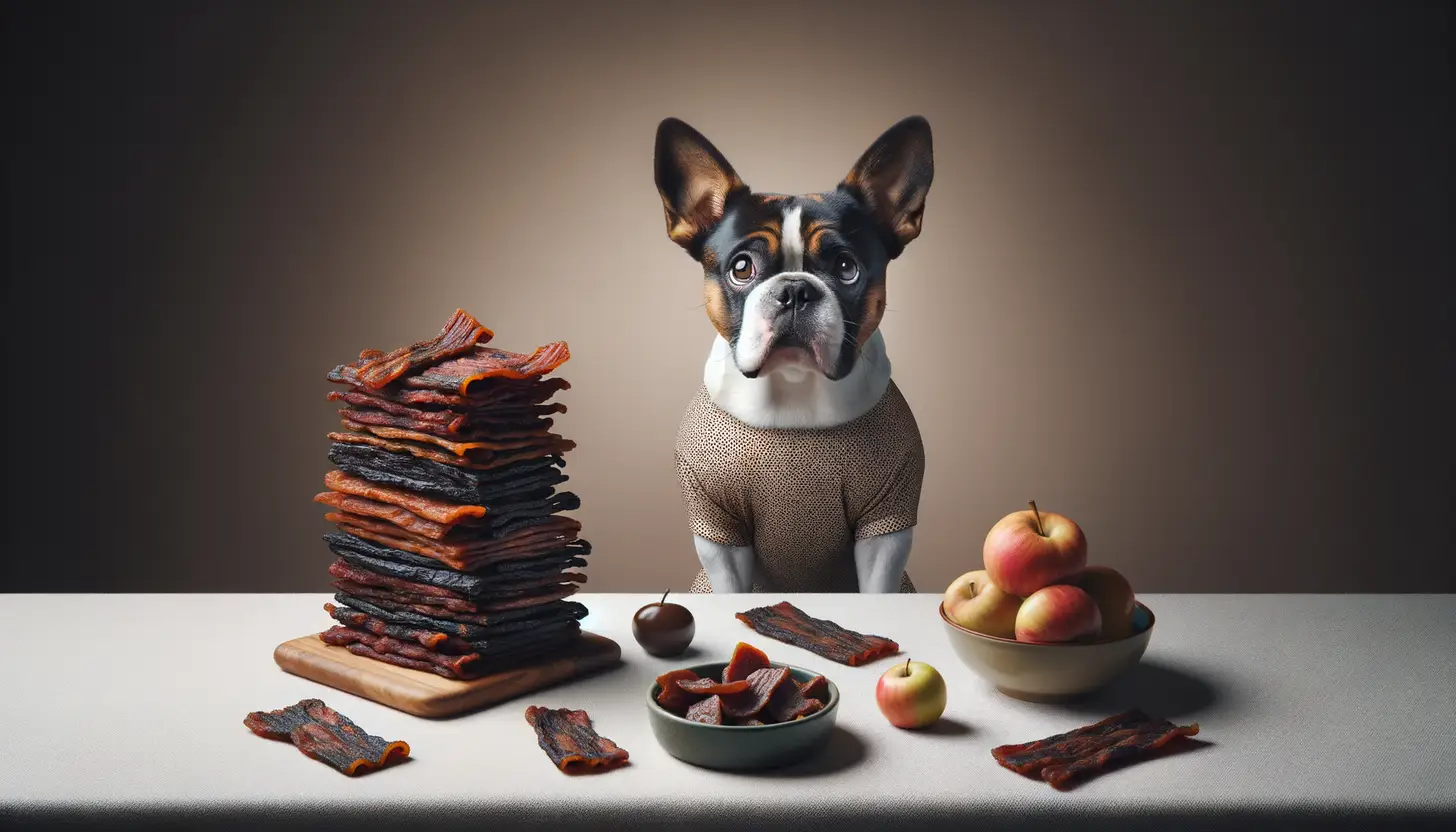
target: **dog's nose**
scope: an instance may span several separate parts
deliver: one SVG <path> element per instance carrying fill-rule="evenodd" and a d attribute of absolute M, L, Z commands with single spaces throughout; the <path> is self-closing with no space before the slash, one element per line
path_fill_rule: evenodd
<path fill-rule="evenodd" d="M 778 302 L 783 307 L 802 308 L 823 297 L 821 290 L 809 281 L 801 279 L 785 280 L 778 290 Z"/>

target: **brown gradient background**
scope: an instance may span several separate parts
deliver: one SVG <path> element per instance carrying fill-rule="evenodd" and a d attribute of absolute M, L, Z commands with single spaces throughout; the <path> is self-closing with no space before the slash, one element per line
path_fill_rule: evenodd
<path fill-rule="evenodd" d="M 793 193 L 830 188 L 881 130 L 911 112 L 927 115 L 935 132 L 937 173 L 921 236 L 891 268 L 885 332 L 897 379 L 917 414 L 929 458 L 911 573 L 925 592 L 978 565 L 985 530 L 1030 498 L 1083 524 L 1094 560 L 1123 569 L 1140 591 L 1450 591 L 1456 587 L 1452 514 L 1451 167 L 1450 5 L 1446 4 L 1222 3 L 751 4 L 355 3 L 6 4 L 6 254 L 7 389 L 5 589 L 34 591 L 326 591 L 323 509 L 310 501 L 328 467 L 324 434 L 337 423 L 323 373 L 366 347 L 389 348 L 433 334 L 458 305 L 481 317 L 512 350 L 564 338 L 573 350 L 561 430 L 580 443 L 568 463 L 593 555 L 592 591 L 685 590 L 697 567 L 673 474 L 672 438 L 711 341 L 695 265 L 666 238 L 650 162 L 655 125 L 678 115 L 710 135 L 753 187 Z"/>

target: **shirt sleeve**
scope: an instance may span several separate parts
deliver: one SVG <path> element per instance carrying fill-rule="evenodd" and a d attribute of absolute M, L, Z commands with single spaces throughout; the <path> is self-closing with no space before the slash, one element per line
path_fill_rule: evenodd
<path fill-rule="evenodd" d="M 859 516 L 853 520 L 854 538 L 858 540 L 899 531 L 915 526 L 918 521 L 918 508 L 925 466 L 924 450 L 916 424 L 907 411 L 907 420 L 901 429 L 900 440 L 886 443 L 888 455 L 881 478 L 877 481 Z"/>
<path fill-rule="evenodd" d="M 750 545 L 746 524 L 718 500 L 705 486 L 688 457 L 679 449 L 675 454 L 682 494 L 687 515 L 694 534 L 724 546 L 738 547 Z"/>

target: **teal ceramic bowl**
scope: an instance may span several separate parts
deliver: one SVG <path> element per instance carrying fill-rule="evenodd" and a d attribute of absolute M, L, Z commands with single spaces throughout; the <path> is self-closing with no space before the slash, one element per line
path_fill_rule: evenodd
<path fill-rule="evenodd" d="M 655 737 L 666 752 L 677 759 L 704 768 L 733 771 L 760 770 L 780 767 L 804 760 L 823 749 L 833 734 L 840 694 L 834 682 L 828 681 L 829 696 L 824 708 L 806 717 L 785 723 L 760 726 L 711 725 L 691 721 L 672 713 L 656 702 L 661 689 L 655 679 L 647 692 L 646 705 L 650 724 Z M 727 662 L 715 662 L 685 668 L 702 677 L 719 678 Z M 802 684 L 821 674 L 790 665 L 771 663 L 772 667 L 787 667 L 795 684 Z"/>

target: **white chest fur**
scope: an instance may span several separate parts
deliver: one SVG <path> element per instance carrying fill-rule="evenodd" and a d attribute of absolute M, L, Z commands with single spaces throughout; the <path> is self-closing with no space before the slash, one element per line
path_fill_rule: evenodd
<path fill-rule="evenodd" d="M 732 357 L 732 348 L 724 338 L 716 336 L 705 365 L 703 379 L 709 395 L 716 405 L 746 424 L 759 428 L 780 429 L 814 429 L 844 424 L 868 412 L 884 395 L 891 377 L 891 367 L 881 333 L 877 330 L 866 342 L 853 370 L 842 379 L 833 382 L 810 368 L 798 365 L 785 365 L 755 378 L 748 378 L 739 371 Z"/>

